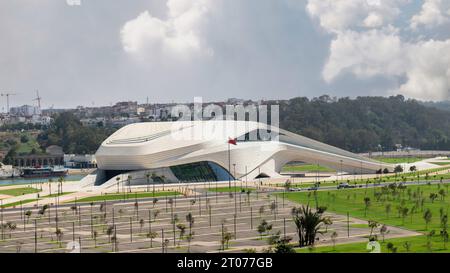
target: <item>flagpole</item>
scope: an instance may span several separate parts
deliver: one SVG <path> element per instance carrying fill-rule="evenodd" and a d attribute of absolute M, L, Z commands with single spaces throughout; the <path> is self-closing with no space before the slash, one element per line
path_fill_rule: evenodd
<path fill-rule="evenodd" d="M 231 191 L 231 167 L 230 152 L 230 141 L 228 141 L 228 169 L 229 173 L 228 177 L 229 183 L 229 188 Z"/>

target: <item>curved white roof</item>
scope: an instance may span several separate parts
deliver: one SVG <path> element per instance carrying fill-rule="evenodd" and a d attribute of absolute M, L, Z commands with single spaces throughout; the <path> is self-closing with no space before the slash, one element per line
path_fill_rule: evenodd
<path fill-rule="evenodd" d="M 106 139 L 96 153 L 97 163 L 100 169 L 111 170 L 141 170 L 179 165 L 193 162 L 208 161 L 214 162 L 228 169 L 228 146 L 227 142 L 229 138 L 240 138 L 237 146 L 231 145 L 231 163 L 236 165 L 237 176 L 252 173 L 263 168 L 266 173 L 277 174 L 285 163 L 296 160 L 327 166 L 340 170 L 357 173 L 361 171 L 374 172 L 384 167 L 392 171 L 393 166 L 389 164 L 384 164 L 326 144 L 271 126 L 257 122 L 213 120 L 209 121 L 152 122 L 131 124 L 120 129 Z M 270 130 L 272 138 L 267 140 L 257 138 L 245 140 L 245 135 L 256 136 L 255 130 L 265 131 L 266 129 Z"/>

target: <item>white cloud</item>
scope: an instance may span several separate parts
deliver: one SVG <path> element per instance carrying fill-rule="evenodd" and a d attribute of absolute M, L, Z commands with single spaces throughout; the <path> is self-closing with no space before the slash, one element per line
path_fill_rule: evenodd
<path fill-rule="evenodd" d="M 364 27 L 369 28 L 380 27 L 391 23 L 401 12 L 400 7 L 404 4 L 408 2 L 408 0 L 308 0 L 306 9 L 310 16 L 319 20 L 321 27 L 330 32 L 336 33 L 351 28 Z"/>
<path fill-rule="evenodd" d="M 433 27 L 445 24 L 450 22 L 450 0 L 425 0 L 424 4 L 423 4 L 420 12 L 411 18 L 410 26 L 414 29 L 422 25 L 428 27 Z"/>
<path fill-rule="evenodd" d="M 426 40 L 421 36 L 406 40 L 402 35 L 407 27 L 401 28 L 393 26 L 389 23 L 399 11 L 392 12 L 391 14 L 384 12 L 390 6 L 387 2 L 380 0 L 370 0 L 372 4 L 377 3 L 372 11 L 367 8 L 366 1 L 327 1 L 309 0 L 307 9 L 311 16 L 318 18 L 323 29 L 336 34 L 330 45 L 330 54 L 322 72 L 324 80 L 330 85 L 339 75 L 351 74 L 361 79 L 365 79 L 378 76 L 397 79 L 402 82 L 390 92 L 399 93 L 419 99 L 438 100 L 450 98 L 450 53 L 450 39 L 444 41 Z M 420 14 L 413 17 L 411 21 L 414 27 L 423 24 L 429 26 L 433 26 L 441 24 L 447 20 L 446 15 L 450 6 L 450 1 L 431 0 L 427 0 L 423 6 Z M 391 1 L 399 4 L 405 1 Z M 357 5 L 364 8 L 358 10 Z"/>
<path fill-rule="evenodd" d="M 416 44 L 405 44 L 405 50 L 407 53 L 408 62 L 410 63 L 405 72 L 408 80 L 399 89 L 400 92 L 404 94 L 415 98 L 427 100 L 435 100 L 450 99 L 450 55 L 448 54 L 450 51 L 450 40 L 441 41 L 429 40 L 431 41 L 420 42 Z"/>
<path fill-rule="evenodd" d="M 340 33 L 332 43 L 330 47 L 331 51 L 329 59 L 323 70 L 323 77 L 329 83 L 343 73 L 350 73 L 360 78 L 367 78 L 375 76 L 396 77 L 402 77 L 407 80 L 397 88 L 392 90 L 392 94 L 400 93 L 410 97 L 427 100 L 441 100 L 450 98 L 450 54 L 450 40 L 442 41 L 429 40 L 415 43 L 403 42 L 397 32 L 391 28 L 381 30 L 373 30 L 362 32 L 348 31 Z"/>
<path fill-rule="evenodd" d="M 127 22 L 123 27 L 121 31 L 121 39 L 124 50 L 129 53 L 143 55 L 156 55 L 161 53 L 176 57 L 190 57 L 193 53 L 209 55 L 213 55 L 213 51 L 206 44 L 202 36 L 202 27 L 205 23 L 205 17 L 212 7 L 213 1 L 209 0 L 195 0 L 191 1 L 179 0 L 168 0 L 167 3 L 168 12 L 167 19 L 163 20 L 152 16 L 149 11 L 145 11 L 136 18 Z"/>
<path fill-rule="evenodd" d="M 392 28 L 387 28 L 380 30 L 372 30 L 362 33 L 350 30 L 345 31 L 338 34 L 335 40 L 332 41 L 330 48 L 330 56 L 326 65 L 323 71 L 323 76 L 326 81 L 330 82 L 341 73 L 344 71 L 350 72 L 360 77 L 370 77 L 378 75 L 401 75 L 404 64 L 402 56 L 402 44 L 397 34 L 396 29 Z"/>

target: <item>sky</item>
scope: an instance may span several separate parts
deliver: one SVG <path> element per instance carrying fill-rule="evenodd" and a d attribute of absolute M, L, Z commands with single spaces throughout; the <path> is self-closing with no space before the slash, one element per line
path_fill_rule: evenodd
<path fill-rule="evenodd" d="M 204 101 L 225 100 L 232 97 L 247 99 L 287 99 L 300 96 L 312 97 L 327 94 L 334 96 L 385 96 L 401 94 L 408 98 L 427 100 L 447 100 L 450 96 L 450 0 L 130 0 L 0 0 L 0 93 L 16 93 L 10 97 L 10 106 L 26 104 L 35 105 L 36 89 L 42 98 L 42 107 L 68 108 L 80 105 L 89 106 L 111 105 L 118 101 L 159 102 L 192 102 L 195 97 L 202 97 Z M 0 100 L 0 112 L 7 108 L 4 95 Z"/>

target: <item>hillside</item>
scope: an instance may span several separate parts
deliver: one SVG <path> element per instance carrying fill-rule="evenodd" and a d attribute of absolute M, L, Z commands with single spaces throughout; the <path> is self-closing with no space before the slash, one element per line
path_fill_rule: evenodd
<path fill-rule="evenodd" d="M 280 124 L 283 128 L 332 145 L 355 152 L 376 151 L 380 143 L 384 150 L 392 150 L 395 144 L 399 144 L 424 149 L 439 150 L 437 149 L 450 150 L 450 116 L 448 112 L 431 107 L 427 107 L 414 100 L 405 100 L 403 96 L 386 97 L 359 97 L 355 99 L 344 98 L 332 99 L 326 95 L 310 100 L 306 98 L 294 98 L 290 100 L 280 102 Z"/>

